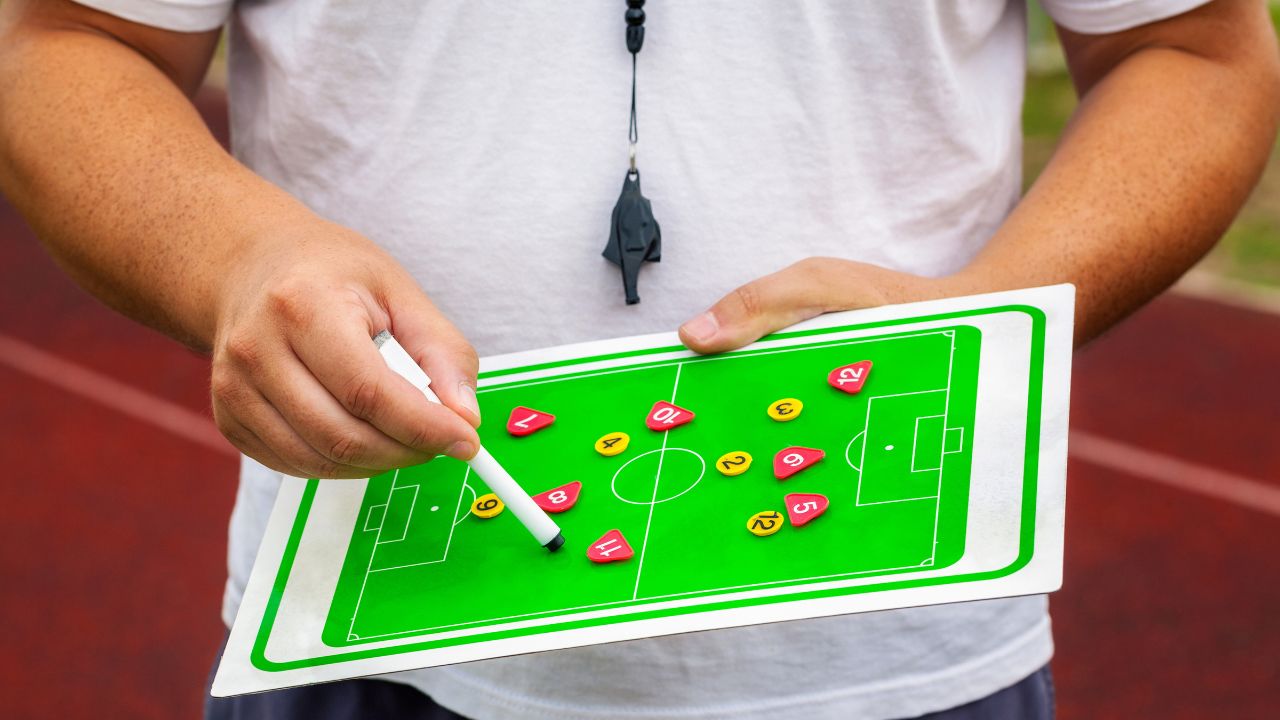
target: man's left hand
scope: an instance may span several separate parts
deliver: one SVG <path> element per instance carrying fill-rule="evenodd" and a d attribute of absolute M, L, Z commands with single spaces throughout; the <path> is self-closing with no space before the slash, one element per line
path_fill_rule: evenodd
<path fill-rule="evenodd" d="M 680 326 L 679 335 L 686 346 L 699 353 L 723 352 L 746 345 L 765 335 L 804 320 L 829 312 L 936 298 L 948 295 L 941 280 L 916 276 L 860 262 L 833 258 L 811 257 L 742 286 L 728 294 L 707 311 Z"/>

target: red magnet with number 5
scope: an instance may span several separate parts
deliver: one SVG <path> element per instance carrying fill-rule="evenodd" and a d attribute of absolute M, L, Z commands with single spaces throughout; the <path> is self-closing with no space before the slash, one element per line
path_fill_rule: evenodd
<path fill-rule="evenodd" d="M 793 527 L 799 527 L 804 525 L 823 514 L 829 505 L 829 499 L 823 495 L 811 493 L 792 493 L 786 495 L 784 499 L 789 519 Z"/>

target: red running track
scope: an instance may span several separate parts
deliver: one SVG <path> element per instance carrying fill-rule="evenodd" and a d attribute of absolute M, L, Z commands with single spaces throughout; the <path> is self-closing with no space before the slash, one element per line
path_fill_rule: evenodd
<path fill-rule="evenodd" d="M 0 657 L 0 717 L 198 718 L 205 676 L 222 634 L 218 613 L 224 573 L 225 528 L 234 493 L 236 462 L 228 447 L 208 438 L 207 361 L 110 312 L 72 285 L 47 257 L 10 207 L 0 201 L 0 447 L 6 466 L 5 501 L 0 503 L 0 616 L 6 620 Z M 1166 296 L 1077 356 L 1072 424 L 1083 440 L 1115 442 L 1070 464 L 1066 587 L 1051 599 L 1059 650 L 1055 662 L 1062 718 L 1273 718 L 1280 696 L 1280 513 L 1266 503 L 1280 498 L 1280 382 L 1280 317 L 1198 300 Z M 112 407 L 138 399 L 166 401 L 170 419 L 190 432 L 178 436 Z M 1244 487 L 1231 501 L 1142 478 L 1147 467 L 1182 468 L 1192 488 Z M 22 356 L 16 339 L 96 374 L 53 385 L 41 377 L 68 378 L 60 369 Z M 198 105 L 225 139 L 225 108 L 220 94 L 204 93 Z M 1130 450 L 1159 452 L 1160 465 Z M 1081 441 L 1072 453 L 1099 446 Z"/>

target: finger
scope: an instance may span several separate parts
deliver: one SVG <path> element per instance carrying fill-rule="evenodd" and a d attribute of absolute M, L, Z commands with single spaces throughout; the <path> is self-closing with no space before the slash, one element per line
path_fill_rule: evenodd
<path fill-rule="evenodd" d="M 239 383 L 233 391 L 219 391 L 215 386 L 214 413 L 219 429 L 236 446 L 269 467 L 294 476 L 308 478 L 365 478 L 373 475 L 369 469 L 347 466 L 324 457 L 314 450 L 255 389 L 245 383 Z"/>
<path fill-rule="evenodd" d="M 285 461 L 265 444 L 255 434 L 232 417 L 228 416 L 219 417 L 219 412 L 216 406 L 214 412 L 220 432 L 241 452 L 261 464 L 271 469 L 293 477 L 307 477 L 306 472 Z"/>
<path fill-rule="evenodd" d="M 386 435 L 413 449 L 433 455 L 442 453 L 463 460 L 472 458 L 480 445 L 473 427 L 451 409 L 431 402 L 409 382 L 392 371 L 375 347 L 370 337 L 379 330 L 371 328 L 369 318 L 346 310 L 319 321 L 296 322 L 288 333 L 288 341 L 297 357 L 322 386 L 351 414 L 366 421 Z"/>
<path fill-rule="evenodd" d="M 823 283 L 812 277 L 812 270 L 799 263 L 741 286 L 725 296 L 707 311 L 682 325 L 679 331 L 682 342 L 692 350 L 702 353 L 722 352 L 744 346 L 767 334 L 823 313 L 832 301 L 829 290 Z"/>
<path fill-rule="evenodd" d="M 295 355 L 288 351 L 285 358 L 268 366 L 256 380 L 258 390 L 292 428 L 320 455 L 346 466 L 368 469 L 371 475 L 386 469 L 408 467 L 430 461 L 435 455 L 411 448 L 388 436 L 364 420 L 353 416 L 320 384 Z"/>
<path fill-rule="evenodd" d="M 426 296 L 415 285 L 402 289 L 388 301 L 391 309 L 392 332 L 405 350 L 424 370 L 432 380 L 431 386 L 443 403 L 467 420 L 473 427 L 478 428 L 481 422 L 480 409 L 476 393 L 478 365 L 478 359 L 472 346 L 455 326 L 440 314 Z"/>

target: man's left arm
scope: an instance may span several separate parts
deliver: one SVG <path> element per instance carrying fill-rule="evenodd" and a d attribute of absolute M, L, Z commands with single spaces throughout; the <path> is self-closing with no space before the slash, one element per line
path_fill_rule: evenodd
<path fill-rule="evenodd" d="M 813 257 L 736 289 L 708 311 L 681 327 L 681 338 L 694 351 L 716 352 L 739 347 L 777 329 L 829 311 L 1066 282 L 1077 286 L 1076 343 L 1090 340 L 1168 287 L 1215 244 L 1230 224 L 1263 170 L 1280 122 L 1280 56 L 1264 0 L 1216 0 L 1193 11 L 1162 21 L 1107 35 L 1085 35 L 1058 28 L 1080 103 L 1049 164 L 985 248 L 962 271 L 944 278 L 924 278 L 848 260 Z"/>

